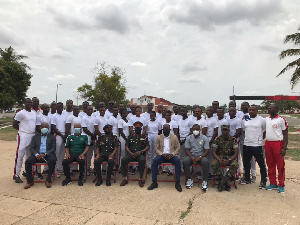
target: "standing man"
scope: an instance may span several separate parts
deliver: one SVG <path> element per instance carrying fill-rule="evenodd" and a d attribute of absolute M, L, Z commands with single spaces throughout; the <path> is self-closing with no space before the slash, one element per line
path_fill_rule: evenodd
<path fill-rule="evenodd" d="M 66 101 L 66 110 L 63 110 L 63 113 L 67 115 L 66 117 L 73 115 L 73 101 L 69 99 L 69 100 Z"/>
<path fill-rule="evenodd" d="M 42 106 L 42 114 L 39 115 L 40 121 L 42 123 L 47 123 L 48 125 L 48 133 L 51 134 L 51 115 L 50 117 L 49 112 L 50 108 L 48 104 L 44 103 Z M 39 126 L 38 131 L 39 133 L 41 128 Z"/>
<path fill-rule="evenodd" d="M 242 120 L 243 116 L 243 113 L 240 111 L 236 109 L 236 102 L 234 101 L 230 101 L 229 104 L 229 109 L 231 108 L 235 108 L 236 110 L 236 117 L 240 119 L 241 120 Z M 230 118 L 229 112 L 228 111 L 225 115 L 225 118 L 228 119 Z M 240 118 L 241 116 L 242 118 Z"/>
<path fill-rule="evenodd" d="M 136 107 L 138 107 L 134 104 L 133 103 L 130 107 L 131 112 L 128 114 L 127 119 L 130 120 L 130 118 L 136 115 Z"/>
<path fill-rule="evenodd" d="M 147 112 L 146 112 L 140 115 L 143 117 L 144 117 L 145 120 L 148 121 L 150 120 L 150 115 L 153 109 L 153 103 L 148 103 L 147 106 Z"/>
<path fill-rule="evenodd" d="M 174 105 L 173 109 L 174 113 L 171 117 L 172 120 L 176 121 L 177 125 L 179 121 L 179 120 L 183 118 L 182 117 L 179 113 L 180 112 L 179 109 L 180 109 L 178 105 Z"/>
<path fill-rule="evenodd" d="M 225 186 L 226 191 L 230 191 L 230 186 L 228 182 L 229 182 L 231 178 L 233 178 L 236 171 L 238 167 L 238 164 L 236 160 L 237 159 L 238 151 L 238 144 L 235 138 L 230 136 L 229 133 L 229 125 L 222 125 L 221 130 L 222 128 L 222 135 L 218 137 L 217 138 L 213 143 L 212 147 L 213 149 L 213 155 L 215 159 L 213 160 L 212 165 L 214 171 L 217 176 L 219 177 L 220 181 L 218 185 L 218 189 L 220 192 L 223 190 L 223 186 Z M 225 177 L 222 177 L 222 171 L 221 166 L 228 166 L 230 167 L 228 171 L 226 173 Z"/>
<path fill-rule="evenodd" d="M 108 161 L 107 173 L 106 186 L 111 186 L 111 176 L 113 172 L 113 168 L 115 163 L 115 159 L 117 151 L 119 145 L 118 141 L 117 136 L 112 134 L 112 130 L 111 125 L 105 125 L 104 128 L 105 135 L 102 135 L 99 139 L 98 138 L 96 151 L 94 164 L 95 166 L 95 170 L 97 175 L 97 179 L 98 179 L 95 185 L 95 186 L 99 186 L 102 184 L 101 165 L 104 161 Z"/>
<path fill-rule="evenodd" d="M 82 103 L 83 111 L 79 113 L 79 117 L 81 118 L 86 115 L 87 109 L 87 108 L 89 105 L 90 104 L 86 101 L 85 101 Z"/>
<path fill-rule="evenodd" d="M 217 120 L 217 110 L 219 107 L 219 102 L 217 101 L 213 101 L 212 103 L 213 117 L 215 117 Z"/>
<path fill-rule="evenodd" d="M 285 175 L 285 166 L 284 157 L 286 153 L 288 142 L 288 126 L 286 120 L 282 117 L 278 115 L 278 106 L 275 104 L 271 104 L 268 108 L 268 112 L 271 116 L 266 118 L 266 134 L 265 151 L 266 161 L 268 168 L 268 172 L 270 183 L 266 188 L 268 190 L 278 189 L 278 193 L 284 193 L 285 191 L 284 185 Z M 278 184 L 276 177 L 276 166 L 278 171 Z M 276 185 L 279 184 L 279 186 Z"/>
<path fill-rule="evenodd" d="M 32 100 L 33 104 L 32 105 L 32 111 L 33 111 L 37 114 L 35 115 L 40 115 L 42 112 L 41 108 L 39 106 L 39 99 L 37 97 L 33 97 Z"/>
<path fill-rule="evenodd" d="M 187 113 L 187 109 L 183 107 L 182 106 L 181 111 L 182 119 L 180 120 L 178 125 L 179 127 L 180 146 L 179 158 L 182 160 L 186 155 L 185 149 L 185 145 L 186 137 L 189 135 L 190 131 L 190 121 L 188 118 Z"/>
<path fill-rule="evenodd" d="M 207 184 L 210 165 L 208 160 L 206 156 L 208 155 L 210 147 L 209 145 L 209 141 L 207 137 L 201 134 L 200 129 L 200 125 L 196 124 L 192 126 L 193 134 L 189 135 L 186 139 L 185 146 L 186 153 L 187 155 L 183 160 L 183 166 L 187 181 L 186 184 L 186 188 L 190 189 L 193 185 L 193 181 L 191 178 L 190 165 L 194 164 L 198 166 L 198 164 L 202 166 L 203 174 L 202 190 L 206 191 L 208 188 Z"/>
<path fill-rule="evenodd" d="M 129 126 L 127 117 L 128 113 L 127 110 L 123 110 L 122 113 L 122 117 L 118 122 L 118 126 L 120 137 L 121 152 L 120 159 L 121 159 L 125 156 L 126 150 L 125 151 L 126 145 L 126 144 L 128 137 L 130 134 L 129 130 Z M 121 172 L 121 169 L 120 170 Z"/>
<path fill-rule="evenodd" d="M 34 185 L 32 174 L 32 165 L 33 165 L 38 162 L 47 162 L 49 170 L 45 183 L 46 188 L 50 188 L 52 183 L 51 179 L 55 168 L 56 160 L 55 152 L 56 148 L 55 139 L 53 135 L 49 134 L 49 124 L 45 122 L 42 122 L 41 127 L 41 134 L 37 133 L 33 136 L 30 147 L 31 155 L 26 161 L 25 164 L 27 184 L 25 185 L 24 189 L 27 189 Z"/>
<path fill-rule="evenodd" d="M 201 134 L 206 135 L 207 131 L 207 123 L 205 119 L 202 114 L 202 109 L 198 107 L 194 110 L 194 114 L 196 117 L 196 119 L 194 120 L 190 120 L 189 124 L 190 122 L 191 133 L 193 132 L 192 129 L 192 128 L 194 124 L 198 124 L 200 127 L 200 132 Z"/>
<path fill-rule="evenodd" d="M 161 118 L 162 120 L 162 115 L 163 105 L 158 105 L 157 108 L 156 119 L 160 120 Z"/>
<path fill-rule="evenodd" d="M 115 105 L 115 102 L 112 100 L 111 99 L 108 103 L 108 108 L 105 112 L 105 116 L 107 120 L 113 115 L 113 109 Z"/>
<path fill-rule="evenodd" d="M 143 125 L 142 130 L 142 134 L 144 135 L 146 134 L 147 126 L 147 122 L 144 117 L 141 117 L 141 110 L 140 106 L 137 106 L 135 112 L 136 115 L 131 116 L 131 118 L 129 120 L 129 128 L 130 132 L 132 135 L 136 133 L 134 131 L 134 126 L 133 126 L 135 122 L 139 122 Z"/>
<path fill-rule="evenodd" d="M 113 112 L 112 116 L 110 116 L 107 122 L 107 124 L 111 125 L 112 126 L 112 130 L 113 136 L 114 134 L 117 138 L 118 140 L 119 136 L 118 121 L 119 121 L 118 114 L 118 110 L 117 106 L 113 106 L 112 112 Z"/>
<path fill-rule="evenodd" d="M 94 125 L 95 131 L 98 136 L 99 137 L 105 133 L 103 129 L 104 126 L 107 125 L 107 120 L 104 115 L 105 115 L 105 107 L 101 107 L 100 109 L 99 107 L 99 116 L 95 116 L 95 123 Z"/>
<path fill-rule="evenodd" d="M 245 137 L 243 149 L 243 162 L 245 170 L 245 177 L 240 184 L 247 184 L 252 183 L 250 176 L 251 159 L 254 156 L 260 168 L 261 177 L 261 181 L 258 189 L 266 189 L 266 184 L 267 178 L 266 169 L 262 147 L 263 143 L 264 133 L 266 127 L 266 123 L 265 119 L 257 115 L 258 110 L 256 105 L 252 105 L 249 109 L 250 118 L 247 118 L 242 121 L 242 127 L 245 132 Z"/>
<path fill-rule="evenodd" d="M 228 121 L 225 117 L 224 119 L 224 110 L 223 108 L 219 108 L 217 109 L 218 123 L 218 136 L 221 136 L 222 135 L 222 131 L 221 126 L 224 125 L 228 125 Z"/>
<path fill-rule="evenodd" d="M 65 156 L 63 160 L 63 168 L 64 174 L 66 178 L 62 183 L 62 186 L 66 186 L 72 183 L 72 181 L 70 175 L 70 164 L 73 162 L 77 162 L 79 165 L 79 175 L 78 184 L 79 186 L 83 186 L 83 175 L 85 163 L 85 158 L 88 151 L 89 150 L 88 139 L 86 135 L 81 135 L 81 125 L 79 124 L 75 124 L 74 127 L 74 134 L 67 137 L 65 148 Z"/>
<path fill-rule="evenodd" d="M 25 109 L 22 110 L 18 112 L 15 116 L 13 123 L 13 127 L 18 131 L 17 140 L 17 148 L 15 162 L 13 180 L 17 183 L 23 183 L 23 182 L 20 177 L 20 173 L 22 166 L 23 162 L 23 158 L 27 159 L 30 155 L 30 145 L 32 137 L 35 135 L 36 127 L 36 126 L 39 122 L 39 120 L 37 116 L 36 117 L 36 113 L 31 110 L 32 106 L 32 101 L 29 97 L 25 101 Z M 23 173 L 24 176 L 26 176 L 26 173 Z"/>
<path fill-rule="evenodd" d="M 178 139 L 175 135 L 170 134 L 170 126 L 169 124 L 165 124 L 164 126 L 163 124 L 163 134 L 159 135 L 156 140 L 155 147 L 155 149 L 157 156 L 154 158 L 152 166 L 152 183 L 148 188 L 148 190 L 152 190 L 156 188 L 158 188 L 157 178 L 158 172 L 158 167 L 161 163 L 165 163 L 167 162 L 171 163 L 175 165 L 175 169 L 176 179 L 175 187 L 177 191 L 182 192 L 182 189 L 180 184 L 181 166 L 180 160 L 178 156 L 179 154 L 180 149 L 180 145 Z"/>
<path fill-rule="evenodd" d="M 98 111 L 97 111 L 93 113 L 92 112 L 92 116 L 93 116 L 95 117 L 100 116 L 100 110 L 101 108 L 105 108 L 106 106 L 104 102 L 100 102 L 99 104 Z M 105 112 L 104 113 L 105 115 Z"/>
<path fill-rule="evenodd" d="M 73 114 L 68 116 L 66 120 L 66 136 L 71 135 L 69 134 L 74 134 L 74 125 L 78 123 L 79 124 L 81 124 L 81 117 L 79 117 L 79 107 L 77 106 L 73 106 Z"/>
<path fill-rule="evenodd" d="M 120 185 L 120 186 L 124 186 L 129 183 L 128 182 L 127 171 L 127 166 L 129 162 L 134 161 L 138 161 L 140 173 L 139 186 L 142 187 L 144 186 L 144 181 L 142 181 L 144 173 L 145 167 L 145 155 L 146 153 L 149 149 L 149 145 L 148 138 L 146 135 L 142 134 L 141 133 L 143 125 L 141 122 L 138 121 L 133 124 L 135 128 L 134 133 L 135 131 L 135 134 L 131 134 L 128 138 L 126 144 L 126 150 L 128 154 L 122 158 L 121 162 L 122 168 L 122 175 L 124 179 Z"/>
<path fill-rule="evenodd" d="M 236 112 L 237 112 L 236 108 L 231 107 L 230 109 L 229 107 L 229 114 L 228 121 L 230 129 L 229 135 L 236 138 L 238 142 L 241 132 L 241 120 L 236 116 Z"/>

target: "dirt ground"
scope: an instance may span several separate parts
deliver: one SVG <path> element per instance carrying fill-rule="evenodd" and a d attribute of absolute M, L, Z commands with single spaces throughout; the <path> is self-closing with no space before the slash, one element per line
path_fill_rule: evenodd
<path fill-rule="evenodd" d="M 52 188 L 47 189 L 43 183 L 36 183 L 31 189 L 24 190 L 25 178 L 23 184 L 17 184 L 12 181 L 16 143 L 0 141 L 0 172 L 1 183 L 0 196 L 0 224 L 132 224 L 239 224 L 300 224 L 300 162 L 286 160 L 286 194 L 279 194 L 275 191 L 258 190 L 259 182 L 247 185 L 238 185 L 237 191 L 233 188 L 230 193 L 225 191 L 219 193 L 209 181 L 209 190 L 205 193 L 196 185 L 191 189 L 183 189 L 182 193 L 177 192 L 173 182 L 159 182 L 159 188 L 152 191 L 147 190 L 152 178 L 148 177 L 144 188 L 140 188 L 136 181 L 131 181 L 126 187 L 119 187 L 122 176 L 118 175 L 118 181 L 110 187 L 103 185 L 96 188 L 92 182 L 92 177 L 89 177 L 83 187 L 79 187 L 75 182 L 65 188 L 61 186 L 62 177 L 54 180 Z M 184 176 L 181 176 L 181 183 L 184 188 Z M 257 181 L 261 180 L 258 175 Z M 182 220 L 181 215 L 185 216 Z"/>

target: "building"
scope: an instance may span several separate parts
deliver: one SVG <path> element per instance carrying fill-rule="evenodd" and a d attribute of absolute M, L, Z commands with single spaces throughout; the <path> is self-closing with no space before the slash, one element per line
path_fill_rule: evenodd
<path fill-rule="evenodd" d="M 174 107 L 175 103 L 171 103 L 171 102 L 163 98 L 159 98 L 157 97 L 144 95 L 138 98 L 132 98 L 130 104 L 135 104 L 141 107 L 143 112 L 147 111 L 147 107 L 146 109 L 148 103 L 153 103 L 155 107 L 154 108 L 154 109 L 157 113 L 157 107 L 158 105 L 162 105 L 164 107 L 168 109 L 166 110 L 173 110 L 173 105 Z"/>

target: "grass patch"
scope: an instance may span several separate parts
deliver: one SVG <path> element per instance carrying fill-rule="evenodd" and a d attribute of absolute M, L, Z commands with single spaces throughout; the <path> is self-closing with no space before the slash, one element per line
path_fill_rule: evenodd
<path fill-rule="evenodd" d="M 194 203 L 190 200 L 189 199 L 188 206 L 187 210 L 181 213 L 181 215 L 180 219 L 183 219 L 189 214 L 193 204 Z"/>
<path fill-rule="evenodd" d="M 0 129 L 0 140 L 7 141 L 16 141 L 17 130 L 16 130 L 12 127 L 8 127 L 6 128 Z"/>
<path fill-rule="evenodd" d="M 0 118 L 0 121 L 13 121 L 13 118 L 7 117 L 3 117 L 5 118 Z"/>
<path fill-rule="evenodd" d="M 300 161 L 300 149 L 291 149 L 289 148 L 286 152 L 286 156 L 292 159 L 292 160 L 299 161 Z"/>
<path fill-rule="evenodd" d="M 287 115 L 292 117 L 299 118 L 300 118 L 300 114 L 282 114 L 279 116 L 283 116 L 283 117 Z"/>

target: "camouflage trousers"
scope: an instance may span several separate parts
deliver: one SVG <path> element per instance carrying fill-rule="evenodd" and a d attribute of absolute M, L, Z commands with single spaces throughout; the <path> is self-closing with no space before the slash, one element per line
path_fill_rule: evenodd
<path fill-rule="evenodd" d="M 229 166 L 229 170 L 226 173 L 226 177 L 229 178 L 234 177 L 236 171 L 238 167 L 238 163 L 237 160 L 233 160 L 226 165 L 227 166 Z M 212 168 L 214 171 L 215 175 L 220 176 L 222 175 L 222 168 L 219 167 L 221 166 L 218 160 L 214 159 L 212 162 Z"/>

